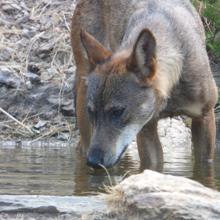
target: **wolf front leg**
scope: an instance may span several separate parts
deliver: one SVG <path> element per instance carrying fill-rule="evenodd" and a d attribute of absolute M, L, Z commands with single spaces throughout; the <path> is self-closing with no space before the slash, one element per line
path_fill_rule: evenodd
<path fill-rule="evenodd" d="M 80 134 L 80 141 L 78 145 L 78 146 L 80 149 L 84 154 L 86 153 L 90 143 L 91 131 L 91 125 L 88 118 L 86 102 L 86 86 L 85 86 L 83 81 L 81 81 L 77 91 L 76 100 L 76 109 L 77 127 L 79 128 Z"/>
<path fill-rule="evenodd" d="M 76 93 L 74 94 L 75 100 L 74 100 L 76 115 L 76 119 L 77 127 L 79 128 L 80 136 L 80 140 L 78 144 L 78 148 L 79 148 L 81 152 L 85 154 L 90 143 L 91 130 L 91 126 L 88 118 L 86 102 L 86 85 L 85 78 L 87 75 L 89 70 L 89 66 L 88 61 L 85 57 L 83 53 L 83 50 L 81 42 L 80 34 L 83 27 L 82 25 L 83 25 L 80 18 L 80 4 L 79 4 L 75 11 L 75 13 L 72 20 L 71 37 L 71 41 L 76 67 L 74 91 Z"/>
<path fill-rule="evenodd" d="M 140 159 L 141 165 L 141 170 L 148 168 L 153 170 L 162 171 L 163 167 L 163 152 L 161 144 L 159 138 L 157 130 L 157 122 L 156 120 L 152 120 L 152 121 L 146 124 L 138 134 L 137 137 L 137 142 Z"/>
<path fill-rule="evenodd" d="M 192 119 L 192 139 L 194 147 L 195 164 L 196 163 L 197 163 L 201 164 L 205 162 L 212 162 L 214 158 L 215 149 L 216 143 L 216 130 L 215 117 L 214 108 L 212 108 L 209 112 L 202 117 Z"/>

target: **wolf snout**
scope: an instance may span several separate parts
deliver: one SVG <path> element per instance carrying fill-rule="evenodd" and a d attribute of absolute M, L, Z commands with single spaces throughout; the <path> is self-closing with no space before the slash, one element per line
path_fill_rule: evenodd
<path fill-rule="evenodd" d="M 97 169 L 98 168 L 102 168 L 103 166 L 107 168 L 111 168 L 112 167 L 119 161 L 120 157 L 117 157 L 110 152 L 106 152 L 99 148 L 93 148 L 89 150 L 87 156 L 87 165 Z"/>
<path fill-rule="evenodd" d="M 101 168 L 100 164 L 105 166 L 104 161 L 104 154 L 103 150 L 96 148 L 97 149 L 90 150 L 87 156 L 87 165 L 88 165 L 94 168 Z"/>

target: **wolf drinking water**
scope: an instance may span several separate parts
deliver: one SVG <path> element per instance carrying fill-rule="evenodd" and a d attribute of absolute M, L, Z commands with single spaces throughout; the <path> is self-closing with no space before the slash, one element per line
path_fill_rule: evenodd
<path fill-rule="evenodd" d="M 189 0 L 172 0 L 80 0 L 77 5 L 73 16 L 71 37 L 72 41 L 72 46 L 76 64 L 75 99 L 77 122 L 80 132 L 80 147 L 86 150 L 88 165 L 95 167 L 102 166 L 111 167 L 116 163 L 134 138 L 137 137 L 137 144 L 142 165 L 156 170 L 163 162 L 163 154 L 157 131 L 157 122 L 160 118 L 181 115 L 186 115 L 192 118 L 192 136 L 196 162 L 209 162 L 213 159 L 215 146 L 215 135 L 216 131 L 215 124 L 214 108 L 217 98 L 217 89 L 210 68 L 205 45 L 205 36 L 203 26 L 199 16 Z"/>

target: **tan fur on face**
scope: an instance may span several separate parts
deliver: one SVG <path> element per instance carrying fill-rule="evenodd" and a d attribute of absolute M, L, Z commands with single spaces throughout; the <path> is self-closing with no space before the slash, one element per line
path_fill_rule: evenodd
<path fill-rule="evenodd" d="M 126 74 L 130 71 L 128 66 L 131 64 L 129 64 L 131 61 L 131 50 L 123 50 L 119 52 L 118 52 L 112 56 L 110 60 L 103 64 L 99 65 L 98 64 L 95 70 L 97 74 L 117 74 L 121 75 Z M 149 76 L 139 80 L 140 85 L 143 86 L 150 85 L 157 86 L 157 83 L 153 83 L 156 78 L 157 66 L 157 62 L 156 58 L 154 58 L 152 59 L 151 68 L 151 72 Z"/>
<path fill-rule="evenodd" d="M 110 59 L 105 62 L 105 63 L 98 65 L 97 66 L 95 70 L 97 73 L 102 74 L 110 74 L 112 73 L 121 75 L 127 73 L 127 62 L 129 58 L 130 54 L 130 52 L 128 51 L 124 51 L 117 53 L 113 55 Z"/>
<path fill-rule="evenodd" d="M 178 83 L 181 74 L 182 64 L 182 55 L 175 52 L 171 53 L 169 57 L 167 54 L 158 54 L 159 59 L 155 58 L 152 59 L 151 68 L 151 72 L 149 76 L 142 79 L 139 83 L 144 86 L 144 85 L 153 86 L 158 92 L 161 97 L 165 98 L 169 97 L 171 89 Z M 100 65 L 97 65 L 96 69 L 97 73 L 104 74 L 110 74 L 112 73 L 121 75 L 125 74 L 129 71 L 128 68 L 128 64 L 131 51 L 125 50 L 117 53 L 113 55 L 111 59 L 105 63 Z M 164 74 L 168 72 L 170 74 Z"/>

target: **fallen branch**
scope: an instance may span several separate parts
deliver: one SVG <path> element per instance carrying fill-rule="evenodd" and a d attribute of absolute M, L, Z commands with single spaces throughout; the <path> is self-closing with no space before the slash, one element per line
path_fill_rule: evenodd
<path fill-rule="evenodd" d="M 0 107 L 0 111 L 6 115 L 7 116 L 14 121 L 27 130 L 33 135 L 34 133 L 31 129 L 21 122 L 19 121 L 14 117 L 10 114 Z"/>

